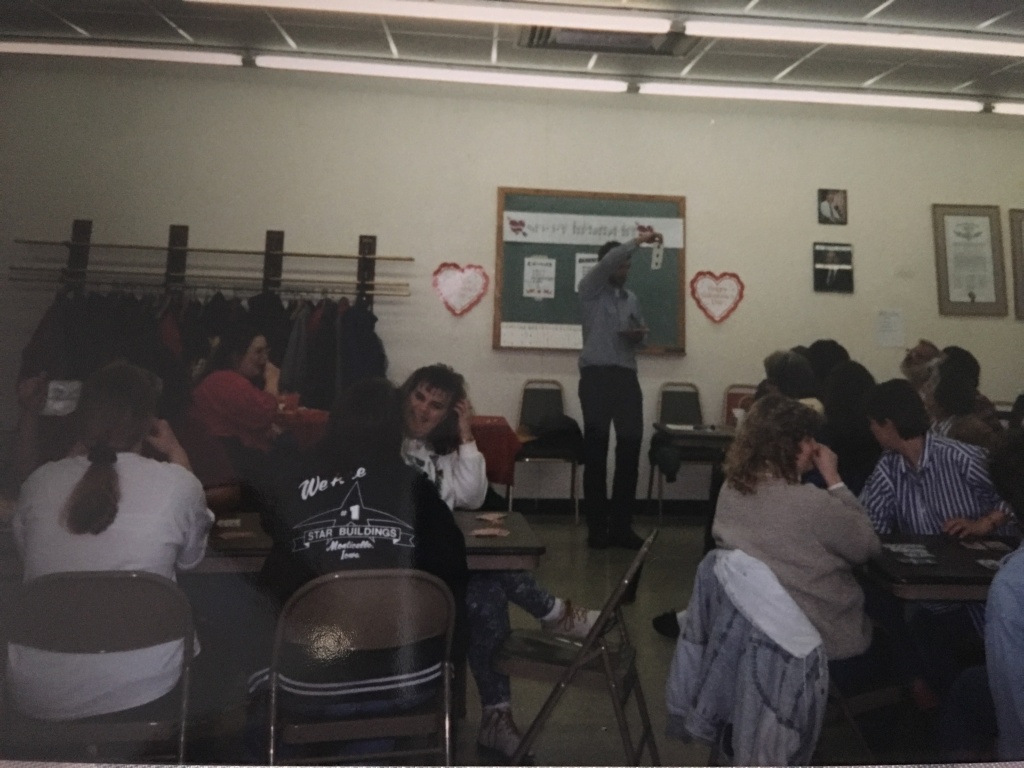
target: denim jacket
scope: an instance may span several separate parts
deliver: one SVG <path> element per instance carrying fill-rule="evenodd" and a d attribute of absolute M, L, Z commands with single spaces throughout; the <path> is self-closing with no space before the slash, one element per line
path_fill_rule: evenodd
<path fill-rule="evenodd" d="M 729 741 L 723 737 L 727 725 L 732 725 L 731 745 L 725 744 L 734 764 L 762 765 L 807 764 L 815 748 L 824 716 L 828 687 L 827 659 L 819 635 L 764 563 L 737 550 L 716 550 L 705 557 L 698 568 L 690 604 L 680 622 L 682 628 L 666 685 L 669 736 L 689 741 L 695 739 L 712 744 Z"/>

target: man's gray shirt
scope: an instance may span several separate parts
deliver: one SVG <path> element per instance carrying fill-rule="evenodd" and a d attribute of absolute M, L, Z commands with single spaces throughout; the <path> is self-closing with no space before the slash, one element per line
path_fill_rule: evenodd
<path fill-rule="evenodd" d="M 596 366 L 618 366 L 636 370 L 635 352 L 642 344 L 633 341 L 619 332 L 646 325 L 635 293 L 624 288 L 617 288 L 609 283 L 609 278 L 640 246 L 634 239 L 611 249 L 579 282 L 579 298 L 582 310 L 583 347 L 579 360 L 579 367 Z"/>

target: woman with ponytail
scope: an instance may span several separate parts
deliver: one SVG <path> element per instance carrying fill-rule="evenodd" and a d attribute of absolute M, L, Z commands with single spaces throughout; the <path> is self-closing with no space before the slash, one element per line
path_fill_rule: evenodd
<path fill-rule="evenodd" d="M 161 381 L 148 371 L 126 363 L 116 363 L 99 370 L 84 385 L 78 412 L 79 441 L 68 458 L 45 464 L 29 476 L 22 487 L 13 524 L 15 541 L 23 557 L 25 582 L 55 572 L 110 570 L 143 570 L 174 580 L 176 569 L 192 568 L 202 560 L 213 516 L 206 507 L 202 485 L 191 472 L 187 456 L 166 422 L 155 417 Z M 182 648 L 180 641 L 139 650 L 91 656 L 51 653 L 10 645 L 7 674 L 16 707 L 26 715 L 51 720 L 67 720 L 118 712 L 146 705 L 169 693 L 177 683 Z M 141 456 L 144 446 L 167 460 L 161 461 Z"/>

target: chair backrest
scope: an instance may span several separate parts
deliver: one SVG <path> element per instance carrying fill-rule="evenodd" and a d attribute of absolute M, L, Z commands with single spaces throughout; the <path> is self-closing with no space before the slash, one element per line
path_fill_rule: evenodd
<path fill-rule="evenodd" d="M 22 585 L 13 602 L 5 626 L 8 643 L 57 653 L 98 654 L 136 650 L 178 640 L 183 642 L 177 710 L 168 708 L 166 715 L 134 720 L 93 721 L 89 720 L 61 722 L 57 731 L 51 723 L 21 718 L 11 709 L 7 714 L 6 737 L 16 743 L 35 745 L 74 743 L 85 744 L 161 741 L 175 741 L 178 764 L 184 763 L 188 714 L 190 667 L 194 654 L 194 634 L 191 604 L 174 581 L 145 571 L 83 571 L 47 574 Z"/>
<path fill-rule="evenodd" d="M 328 637 L 344 637 L 344 644 L 336 649 L 341 657 L 352 651 L 397 648 L 431 638 L 444 637 L 446 650 L 450 648 L 453 630 L 454 600 L 446 585 L 438 578 L 425 572 L 411 569 L 381 569 L 333 572 L 308 582 L 291 597 L 281 611 L 275 637 L 275 653 L 281 642 L 309 647 L 320 663 L 327 661 L 321 639 Z"/>
<path fill-rule="evenodd" d="M 757 389 L 755 385 L 743 384 L 731 384 L 724 390 L 723 403 L 722 423 L 733 427 L 737 426 L 737 420 L 734 410 L 739 409 L 745 411 L 749 410 Z"/>
<path fill-rule="evenodd" d="M 682 424 L 698 426 L 703 424 L 703 420 L 699 392 L 695 384 L 684 382 L 668 382 L 662 385 L 659 395 L 658 422 L 666 424 Z"/>
<path fill-rule="evenodd" d="M 134 650 L 180 639 L 185 643 L 185 664 L 191 659 L 193 638 L 191 607 L 188 600 L 174 582 L 159 575 L 140 571 L 81 571 L 46 575 L 23 584 L 8 618 L 7 639 L 12 643 L 53 652 L 90 654 Z"/>
<path fill-rule="evenodd" d="M 359 682 L 367 672 L 355 666 L 365 659 L 360 650 L 394 654 L 396 672 L 403 673 L 403 661 L 415 658 L 415 663 L 438 667 L 438 717 L 426 716 L 433 724 L 429 732 L 444 731 L 443 750 L 450 753 L 450 721 L 448 715 L 450 684 L 448 677 L 456 608 L 451 592 L 440 578 L 415 569 L 381 569 L 333 572 L 310 581 L 293 594 L 282 609 L 276 629 L 270 667 L 269 728 L 269 764 L 275 763 L 279 689 L 282 675 L 301 682 L 322 683 L 319 672 L 326 666 L 343 669 L 346 677 Z M 356 736 L 338 734 L 346 729 L 344 723 L 314 723 L 312 742 L 372 737 L 355 714 Z M 383 721 L 379 718 L 372 722 L 378 733 Z M 320 734 L 331 734 L 331 725 L 341 725 L 333 731 L 333 739 Z M 400 724 L 396 721 L 397 732 L 385 730 L 393 735 L 400 735 Z M 413 651 L 411 646 L 430 640 Z M 302 730 L 302 724 L 289 726 Z"/>
<path fill-rule="evenodd" d="M 606 632 L 621 609 L 627 594 L 629 593 L 651 548 L 659 533 L 659 529 L 654 529 L 647 537 L 602 608 L 598 618 L 587 637 L 583 643 L 584 649 L 592 645 L 594 640 Z"/>
<path fill-rule="evenodd" d="M 532 434 L 536 434 L 537 428 L 546 423 L 550 423 L 564 415 L 563 392 L 561 383 L 556 380 L 528 380 L 524 385 L 522 394 L 518 424 L 520 429 L 525 428 Z"/>

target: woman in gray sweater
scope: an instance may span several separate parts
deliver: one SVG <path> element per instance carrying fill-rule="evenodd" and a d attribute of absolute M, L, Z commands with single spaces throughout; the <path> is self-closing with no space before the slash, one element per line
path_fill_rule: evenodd
<path fill-rule="evenodd" d="M 838 475 L 836 453 L 813 439 L 821 425 L 821 416 L 803 404 L 779 395 L 770 395 L 755 402 L 725 459 L 726 482 L 718 499 L 713 535 L 719 548 L 738 549 L 766 564 L 821 635 L 830 662 L 862 655 L 871 644 L 871 625 L 864 611 L 864 595 L 853 574 L 853 568 L 880 553 L 880 543 L 866 512 Z M 816 467 L 826 482 L 827 490 L 800 483 L 801 475 Z"/>

